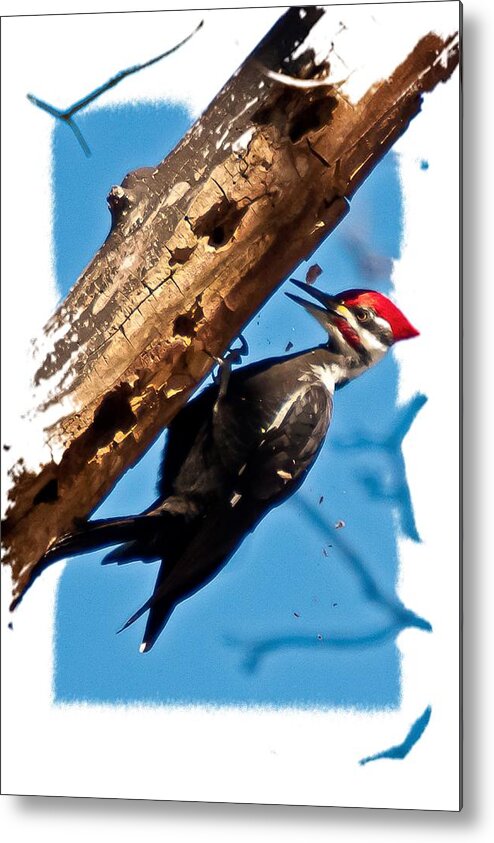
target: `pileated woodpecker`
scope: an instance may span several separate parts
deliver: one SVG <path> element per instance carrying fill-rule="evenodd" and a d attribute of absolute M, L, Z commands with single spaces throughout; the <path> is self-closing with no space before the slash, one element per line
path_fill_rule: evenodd
<path fill-rule="evenodd" d="M 300 486 L 319 453 L 331 421 L 334 392 L 378 362 L 395 342 L 413 337 L 419 333 L 389 299 L 375 290 L 351 289 L 332 296 L 298 281 L 293 282 L 315 301 L 309 301 L 287 292 L 323 325 L 329 335 L 326 343 L 303 352 L 258 362 L 221 375 L 219 383 L 211 385 L 179 412 L 170 426 L 159 486 L 159 500 L 141 515 L 85 522 L 78 530 L 59 539 L 40 561 L 40 569 L 60 558 L 96 548 L 120 544 L 104 558 L 105 563 L 160 559 L 161 563 L 153 595 L 122 627 L 123 630 L 149 610 L 141 652 L 150 650 L 177 604 L 205 585 L 220 571 L 244 538 L 270 509 L 284 501 Z"/>

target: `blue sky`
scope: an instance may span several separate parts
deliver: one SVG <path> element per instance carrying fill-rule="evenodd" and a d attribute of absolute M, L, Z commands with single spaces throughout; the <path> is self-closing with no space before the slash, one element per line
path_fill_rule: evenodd
<path fill-rule="evenodd" d="M 61 579 L 57 596 L 54 688 L 57 701 L 184 703 L 379 708 L 398 706 L 400 698 L 400 663 L 395 638 L 398 629 L 392 605 L 397 574 L 398 527 L 418 541 L 399 443 L 406 426 L 396 406 L 398 370 L 391 354 L 377 367 L 337 394 L 332 426 L 320 457 L 300 491 L 262 521 L 212 583 L 178 606 L 150 654 L 138 653 L 144 618 L 119 636 L 115 631 L 151 595 L 157 565 L 100 566 L 102 552 L 70 559 Z M 86 159 L 67 126 L 56 125 L 53 141 L 56 274 L 63 297 L 107 235 L 110 218 L 105 199 L 112 184 L 119 184 L 129 170 L 158 163 L 183 135 L 192 121 L 185 111 L 171 105 L 134 105 L 79 114 L 77 121 L 93 153 Z M 333 292 L 356 285 L 390 291 L 390 259 L 399 257 L 402 211 L 396 157 L 389 152 L 355 196 L 348 216 L 311 259 L 324 269 L 318 285 Z M 247 362 L 283 353 L 289 341 L 297 351 L 323 341 L 323 331 L 309 315 L 283 295 L 283 284 L 244 331 L 251 350 Z M 158 464 L 166 433 L 161 436 L 136 467 L 128 471 L 100 507 L 98 517 L 138 512 L 154 500 Z M 417 162 L 417 178 L 427 178 L 426 169 Z M 303 280 L 309 263 L 293 274 Z M 422 406 L 419 399 L 410 409 L 412 417 Z M 335 531 L 337 521 L 346 525 Z"/>

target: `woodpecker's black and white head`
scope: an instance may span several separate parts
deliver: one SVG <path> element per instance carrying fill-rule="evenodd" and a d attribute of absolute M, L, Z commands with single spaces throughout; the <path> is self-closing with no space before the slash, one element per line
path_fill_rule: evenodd
<path fill-rule="evenodd" d="M 366 289 L 349 289 L 332 296 L 302 282 L 292 279 L 293 283 L 316 301 L 308 301 L 294 294 L 286 293 L 290 298 L 303 306 L 324 328 L 328 334 L 328 346 L 336 357 L 340 359 L 341 373 L 341 380 L 348 380 L 378 362 L 395 342 L 417 336 L 418 332 L 394 303 L 382 293 Z"/>

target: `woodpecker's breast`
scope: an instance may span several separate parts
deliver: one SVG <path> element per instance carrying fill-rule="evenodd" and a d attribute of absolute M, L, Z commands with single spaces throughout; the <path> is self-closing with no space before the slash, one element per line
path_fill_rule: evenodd
<path fill-rule="evenodd" d="M 333 368 L 329 364 L 319 363 L 310 364 L 310 373 L 307 377 L 308 381 L 314 384 L 321 384 L 326 388 L 330 395 L 334 395 L 335 385 L 335 376 Z"/>
<path fill-rule="evenodd" d="M 315 417 L 326 407 L 328 394 L 331 405 L 335 386 L 334 375 L 323 351 L 317 349 L 281 361 L 264 370 L 253 373 L 252 377 L 243 378 L 239 385 L 240 401 L 243 406 L 245 414 L 254 420 L 258 430 L 271 431 L 282 426 L 286 417 L 294 406 L 301 401 L 305 402 L 305 395 Z M 229 400 L 234 397 L 230 391 Z"/>

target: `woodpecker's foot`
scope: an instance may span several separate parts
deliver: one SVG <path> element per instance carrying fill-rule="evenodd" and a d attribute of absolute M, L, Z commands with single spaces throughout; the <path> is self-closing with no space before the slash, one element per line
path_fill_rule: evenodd
<path fill-rule="evenodd" d="M 226 363 L 230 363 L 230 367 L 233 364 L 240 363 L 242 358 L 249 354 L 249 346 L 244 336 L 241 333 L 238 338 L 240 342 L 240 347 L 235 349 L 229 349 L 224 358 L 215 357 L 215 359 L 218 363 L 221 370 Z"/>
<path fill-rule="evenodd" d="M 240 333 L 239 338 L 241 344 L 239 348 L 229 350 L 223 358 L 216 357 L 214 358 L 218 364 L 218 371 L 213 377 L 214 382 L 219 384 L 219 389 L 217 403 L 223 398 L 226 393 L 233 364 L 240 363 L 243 357 L 249 353 L 249 349 L 248 344 L 243 335 Z"/>

